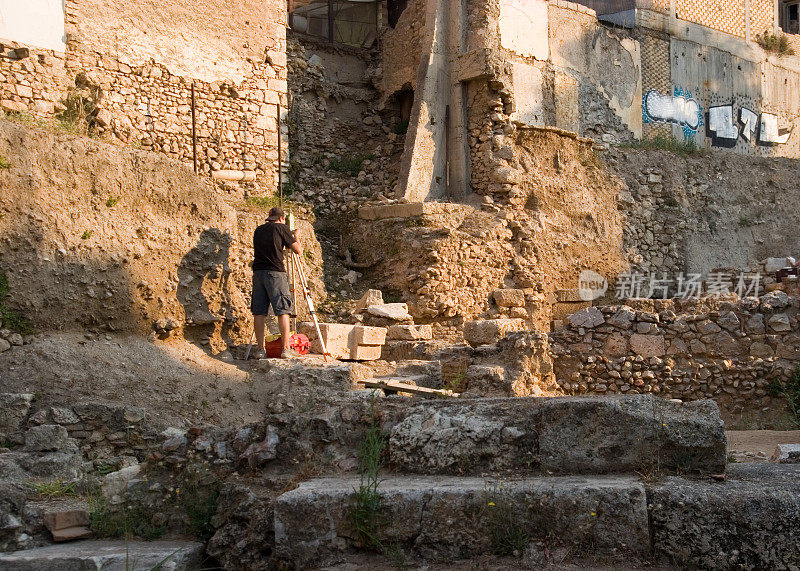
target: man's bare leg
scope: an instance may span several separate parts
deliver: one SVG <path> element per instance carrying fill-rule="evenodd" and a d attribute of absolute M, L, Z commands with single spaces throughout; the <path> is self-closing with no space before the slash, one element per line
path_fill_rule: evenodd
<path fill-rule="evenodd" d="M 254 315 L 254 327 L 257 347 L 261 349 L 265 349 L 265 335 L 266 315 Z"/>
<path fill-rule="evenodd" d="M 288 314 L 278 316 L 278 322 L 279 328 L 282 338 L 283 345 L 283 349 L 287 349 L 290 348 L 290 338 L 289 334 L 290 328 L 290 317 Z"/>

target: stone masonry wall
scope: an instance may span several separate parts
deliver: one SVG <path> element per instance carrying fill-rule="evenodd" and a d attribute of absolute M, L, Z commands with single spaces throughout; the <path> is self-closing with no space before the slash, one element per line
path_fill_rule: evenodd
<path fill-rule="evenodd" d="M 566 327 L 551 334 L 551 352 L 557 383 L 566 394 L 598 393 L 602 394 L 651 392 L 665 397 L 686 400 L 713 398 L 727 414 L 734 415 L 745 411 L 758 412 L 761 408 L 779 414 L 784 410 L 783 401 L 773 396 L 771 388 L 785 384 L 800 362 L 800 323 L 798 319 L 798 300 L 776 291 L 757 298 L 713 297 L 689 300 L 628 300 L 628 305 L 594 307 L 582 310 L 570 316 Z"/>
<path fill-rule="evenodd" d="M 264 186 L 275 187 L 277 162 L 277 115 L 284 117 L 288 106 L 285 33 L 286 5 L 280 1 L 233 11 L 226 5 L 215 6 L 213 0 L 192 6 L 191 15 L 179 6 L 163 6 L 144 0 L 133 6 L 96 6 L 102 2 L 70 0 L 64 4 L 68 41 L 65 55 L 5 42 L 0 58 L 0 106 L 6 111 L 46 117 L 63 110 L 67 93 L 80 88 L 100 88 L 99 99 L 88 115 L 96 133 L 109 135 L 120 141 L 162 152 L 185 163 L 192 164 L 191 85 L 195 86 L 198 164 L 201 172 L 222 169 L 255 170 Z M 178 53 L 174 34 L 180 34 L 185 53 Z M 231 21 L 224 20 L 224 14 L 234 14 Z M 102 25 L 110 18 L 114 25 Z"/>

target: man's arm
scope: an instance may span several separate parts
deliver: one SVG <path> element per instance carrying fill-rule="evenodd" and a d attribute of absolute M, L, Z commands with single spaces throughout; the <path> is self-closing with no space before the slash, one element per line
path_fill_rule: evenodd
<path fill-rule="evenodd" d="M 297 230 L 287 232 L 289 235 L 286 241 L 295 240 L 286 246 L 293 252 L 299 255 L 302 255 L 303 251 L 298 238 L 297 237 Z M 288 225 L 287 228 L 288 231 Z"/>

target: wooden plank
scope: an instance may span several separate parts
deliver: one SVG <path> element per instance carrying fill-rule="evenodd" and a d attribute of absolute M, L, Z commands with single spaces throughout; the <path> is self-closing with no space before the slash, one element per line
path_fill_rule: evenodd
<path fill-rule="evenodd" d="M 401 381 L 392 379 L 378 379 L 372 378 L 358 381 L 368 387 L 375 388 L 383 388 L 405 392 L 421 394 L 448 396 L 457 397 L 461 395 L 450 390 L 438 389 L 433 389 L 426 387 L 422 387 L 405 383 Z"/>

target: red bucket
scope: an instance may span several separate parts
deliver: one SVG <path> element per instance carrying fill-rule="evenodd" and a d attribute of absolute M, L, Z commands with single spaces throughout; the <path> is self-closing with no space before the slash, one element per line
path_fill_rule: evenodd
<path fill-rule="evenodd" d="M 306 335 L 302 334 L 292 334 L 290 338 L 290 347 L 298 353 L 302 355 L 308 354 L 310 349 L 310 342 Z M 282 340 L 279 336 L 276 340 L 265 342 L 265 349 L 267 358 L 279 358 L 281 355 L 283 347 Z"/>

